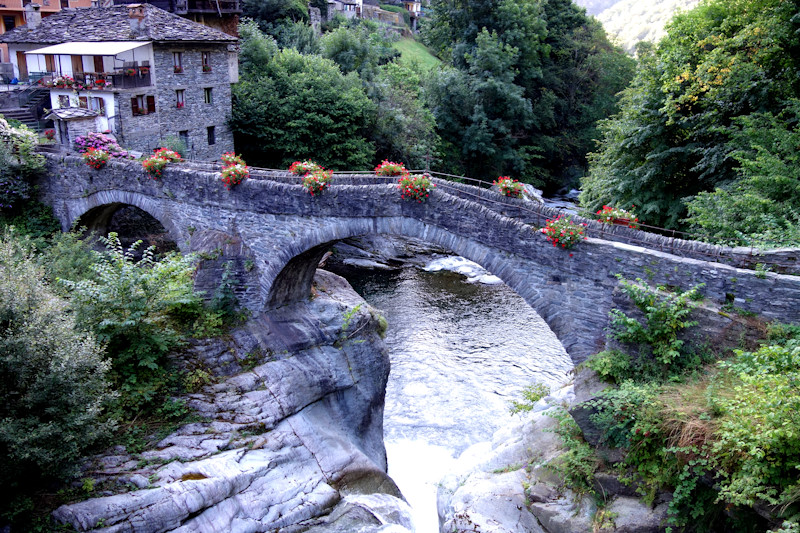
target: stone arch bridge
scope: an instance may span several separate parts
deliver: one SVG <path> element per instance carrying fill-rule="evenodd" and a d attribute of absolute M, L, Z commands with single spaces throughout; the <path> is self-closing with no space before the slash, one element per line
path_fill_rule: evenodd
<path fill-rule="evenodd" d="M 216 259 L 217 268 L 201 268 L 197 283 L 207 288 L 219 283 L 219 260 L 232 261 L 243 284 L 238 288 L 241 302 L 256 313 L 310 298 L 312 278 L 322 255 L 338 240 L 368 234 L 389 234 L 417 238 L 443 247 L 477 263 L 499 277 L 541 315 L 577 364 L 602 348 L 617 274 L 684 289 L 705 282 L 704 296 L 719 303 L 732 300 L 737 307 L 780 321 L 800 322 L 800 276 L 759 272 L 727 264 L 745 261 L 745 252 L 668 239 L 623 228 L 601 231 L 600 224 L 588 223 L 593 236 L 570 251 L 552 247 L 538 229 L 545 220 L 525 209 L 523 200 L 505 198 L 491 191 L 442 181 L 424 204 L 401 200 L 395 181 L 356 175 L 337 176 L 326 192 L 313 198 L 299 185 L 299 179 L 284 172 L 256 171 L 252 178 L 230 191 L 224 189 L 214 166 L 183 163 L 168 166 L 161 180 L 150 179 L 136 161 L 112 161 L 100 171 L 87 167 L 79 156 L 48 155 L 49 174 L 38 183 L 43 196 L 66 231 L 76 222 L 101 230 L 115 210 L 127 204 L 140 208 L 162 223 L 182 251 L 199 251 L 211 266 Z M 783 263 L 796 264 L 798 250 L 781 251 Z M 620 242 L 627 234 L 634 235 L 638 245 Z"/>

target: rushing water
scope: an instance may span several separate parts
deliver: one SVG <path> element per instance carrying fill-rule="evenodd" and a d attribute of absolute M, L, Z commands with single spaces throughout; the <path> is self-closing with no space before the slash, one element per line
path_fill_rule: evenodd
<path fill-rule="evenodd" d="M 518 399 L 521 388 L 533 382 L 541 382 L 553 386 L 563 383 L 572 365 L 562 346 L 544 322 L 516 293 L 476 265 L 461 258 L 452 257 L 435 260 L 423 270 L 410 267 L 398 272 L 368 272 L 348 277 L 352 285 L 369 303 L 383 312 L 389 323 L 386 339 L 392 364 L 386 395 L 384 430 L 390 474 L 414 509 L 418 533 L 438 532 L 436 508 L 436 485 L 453 464 L 456 456 L 472 444 L 490 439 L 494 431 L 512 420 L 508 407 L 510 400 Z"/>

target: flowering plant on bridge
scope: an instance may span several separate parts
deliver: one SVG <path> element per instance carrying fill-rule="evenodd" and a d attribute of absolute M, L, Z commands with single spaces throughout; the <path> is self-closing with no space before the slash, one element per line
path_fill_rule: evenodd
<path fill-rule="evenodd" d="M 420 175 L 405 175 L 400 178 L 399 183 L 399 188 L 401 192 L 401 198 L 415 200 L 419 203 L 426 201 L 430 192 L 436 185 L 432 183 L 430 175 L 426 174 Z"/>
<path fill-rule="evenodd" d="M 501 176 L 492 183 L 497 186 L 501 194 L 508 197 L 519 198 L 521 197 L 525 186 L 517 180 L 506 176 Z"/>
<path fill-rule="evenodd" d="M 224 168 L 225 167 L 236 165 L 246 165 L 243 159 L 241 156 L 237 155 L 233 152 L 227 152 L 222 154 L 221 159 Z"/>
<path fill-rule="evenodd" d="M 98 170 L 103 168 L 107 163 L 110 157 L 109 153 L 103 150 L 93 148 L 89 148 L 82 156 L 86 164 L 91 167 Z"/>
<path fill-rule="evenodd" d="M 173 150 L 166 148 L 162 147 L 154 151 L 154 156 L 167 160 L 169 162 L 179 162 L 183 161 L 181 155 L 177 152 Z"/>
<path fill-rule="evenodd" d="M 159 179 L 163 175 L 163 170 L 170 161 L 166 159 L 155 155 L 153 155 L 143 161 L 142 165 L 144 169 L 152 179 Z"/>
<path fill-rule="evenodd" d="M 90 132 L 83 136 L 76 137 L 74 142 L 78 153 L 85 153 L 88 149 L 92 148 L 105 151 L 113 158 L 126 158 L 130 157 L 129 153 L 120 147 L 113 138 L 102 133 Z"/>
<path fill-rule="evenodd" d="M 391 162 L 387 160 L 385 160 L 375 167 L 375 174 L 378 176 L 395 176 L 408 175 L 408 171 L 402 163 Z"/>
<path fill-rule="evenodd" d="M 555 219 L 548 219 L 546 225 L 541 231 L 553 245 L 555 247 L 560 247 L 568 249 L 573 247 L 582 240 L 587 239 L 584 235 L 585 225 L 572 222 L 571 218 L 560 215 Z"/>
<path fill-rule="evenodd" d="M 634 213 L 623 209 L 604 205 L 602 209 L 597 211 L 598 222 L 609 224 L 613 224 L 626 225 L 631 228 L 635 229 L 639 228 L 638 219 Z"/>
<path fill-rule="evenodd" d="M 221 179 L 225 186 L 229 190 L 234 186 L 238 185 L 248 177 L 249 177 L 249 170 L 247 166 L 242 164 L 235 164 L 224 167 L 221 173 Z"/>
<path fill-rule="evenodd" d="M 302 161 L 295 161 L 289 168 L 289 172 L 298 175 L 304 175 L 311 172 L 318 170 L 323 170 L 323 167 L 314 162 L 310 160 L 306 160 Z"/>
<path fill-rule="evenodd" d="M 332 171 L 328 171 L 319 169 L 305 175 L 302 180 L 302 186 L 313 196 L 320 194 L 328 187 L 332 177 Z"/>

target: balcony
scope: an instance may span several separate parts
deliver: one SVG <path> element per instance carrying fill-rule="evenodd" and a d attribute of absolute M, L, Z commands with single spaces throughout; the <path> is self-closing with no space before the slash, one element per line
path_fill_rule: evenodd
<path fill-rule="evenodd" d="M 150 68 L 145 66 L 126 68 L 118 71 L 98 73 L 81 73 L 72 77 L 53 73 L 45 74 L 38 83 L 46 88 L 84 90 L 109 90 L 132 89 L 152 86 L 152 81 Z"/>

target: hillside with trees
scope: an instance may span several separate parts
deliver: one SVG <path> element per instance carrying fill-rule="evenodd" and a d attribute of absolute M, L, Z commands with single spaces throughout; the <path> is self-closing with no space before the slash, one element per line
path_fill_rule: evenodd
<path fill-rule="evenodd" d="M 798 120 L 800 116 L 800 20 L 795 5 L 777 0 L 712 0 L 672 20 L 666 37 L 656 46 L 639 47 L 639 68 L 630 88 L 623 93 L 622 112 L 601 124 L 603 140 L 598 151 L 592 156 L 591 173 L 583 182 L 582 204 L 591 210 L 604 205 L 635 206 L 642 221 L 672 228 L 688 228 L 704 237 L 729 243 L 762 246 L 798 245 L 800 236 L 800 175 L 797 171 Z"/>

